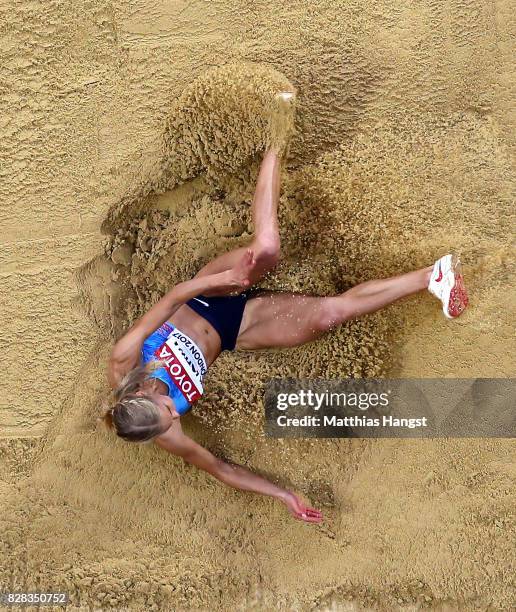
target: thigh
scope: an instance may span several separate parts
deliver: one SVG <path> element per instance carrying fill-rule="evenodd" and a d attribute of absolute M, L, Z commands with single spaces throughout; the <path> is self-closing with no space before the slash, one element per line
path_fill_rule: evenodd
<path fill-rule="evenodd" d="M 256 349 L 293 347 L 319 338 L 326 331 L 320 326 L 321 314 L 326 298 L 286 292 L 263 291 L 256 296 L 248 300 L 245 307 L 235 349 L 249 350 Z"/>

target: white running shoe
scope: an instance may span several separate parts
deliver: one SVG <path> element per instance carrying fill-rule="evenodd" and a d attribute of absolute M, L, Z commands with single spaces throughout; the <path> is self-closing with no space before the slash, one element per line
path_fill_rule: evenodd
<path fill-rule="evenodd" d="M 436 261 L 429 281 L 428 290 L 442 302 L 444 315 L 450 319 L 458 317 L 465 309 L 469 302 L 467 292 L 465 288 L 459 259 L 454 255 L 448 254 Z"/>

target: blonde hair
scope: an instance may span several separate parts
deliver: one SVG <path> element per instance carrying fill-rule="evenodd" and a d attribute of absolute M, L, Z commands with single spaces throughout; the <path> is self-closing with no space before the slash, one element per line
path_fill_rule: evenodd
<path fill-rule="evenodd" d="M 162 364 L 154 362 L 143 366 L 137 367 L 128 372 L 114 392 L 115 404 L 104 413 L 102 419 L 108 428 L 115 430 L 117 435 L 128 441 L 137 442 L 149 441 L 156 436 L 164 432 L 160 420 L 160 412 L 158 407 L 148 395 L 136 395 L 143 382 L 148 379 L 150 372 Z"/>

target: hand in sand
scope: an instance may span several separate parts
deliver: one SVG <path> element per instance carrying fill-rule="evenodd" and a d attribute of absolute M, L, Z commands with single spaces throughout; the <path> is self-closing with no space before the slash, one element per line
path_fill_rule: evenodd
<path fill-rule="evenodd" d="M 322 513 L 318 510 L 306 506 L 297 496 L 290 492 L 284 500 L 284 502 L 291 514 L 297 519 L 305 522 L 316 523 L 322 522 L 323 518 Z"/>
<path fill-rule="evenodd" d="M 239 294 L 251 285 L 250 276 L 256 264 L 256 260 L 253 251 L 248 248 L 238 263 L 231 269 L 226 271 L 229 286 L 233 289 L 231 293 L 235 295 Z"/>

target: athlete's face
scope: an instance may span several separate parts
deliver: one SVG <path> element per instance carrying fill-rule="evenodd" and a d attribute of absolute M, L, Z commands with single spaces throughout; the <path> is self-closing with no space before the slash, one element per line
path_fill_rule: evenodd
<path fill-rule="evenodd" d="M 178 419 L 180 416 L 175 407 L 173 400 L 168 395 L 164 395 L 148 387 L 137 392 L 137 395 L 145 395 L 150 398 L 160 411 L 160 420 L 163 432 L 169 429 L 176 419 Z"/>
<path fill-rule="evenodd" d="M 160 419 L 164 431 L 168 430 L 174 422 L 180 416 L 175 407 L 173 400 L 168 396 L 157 393 L 152 395 L 152 400 L 158 407 L 160 411 Z"/>

